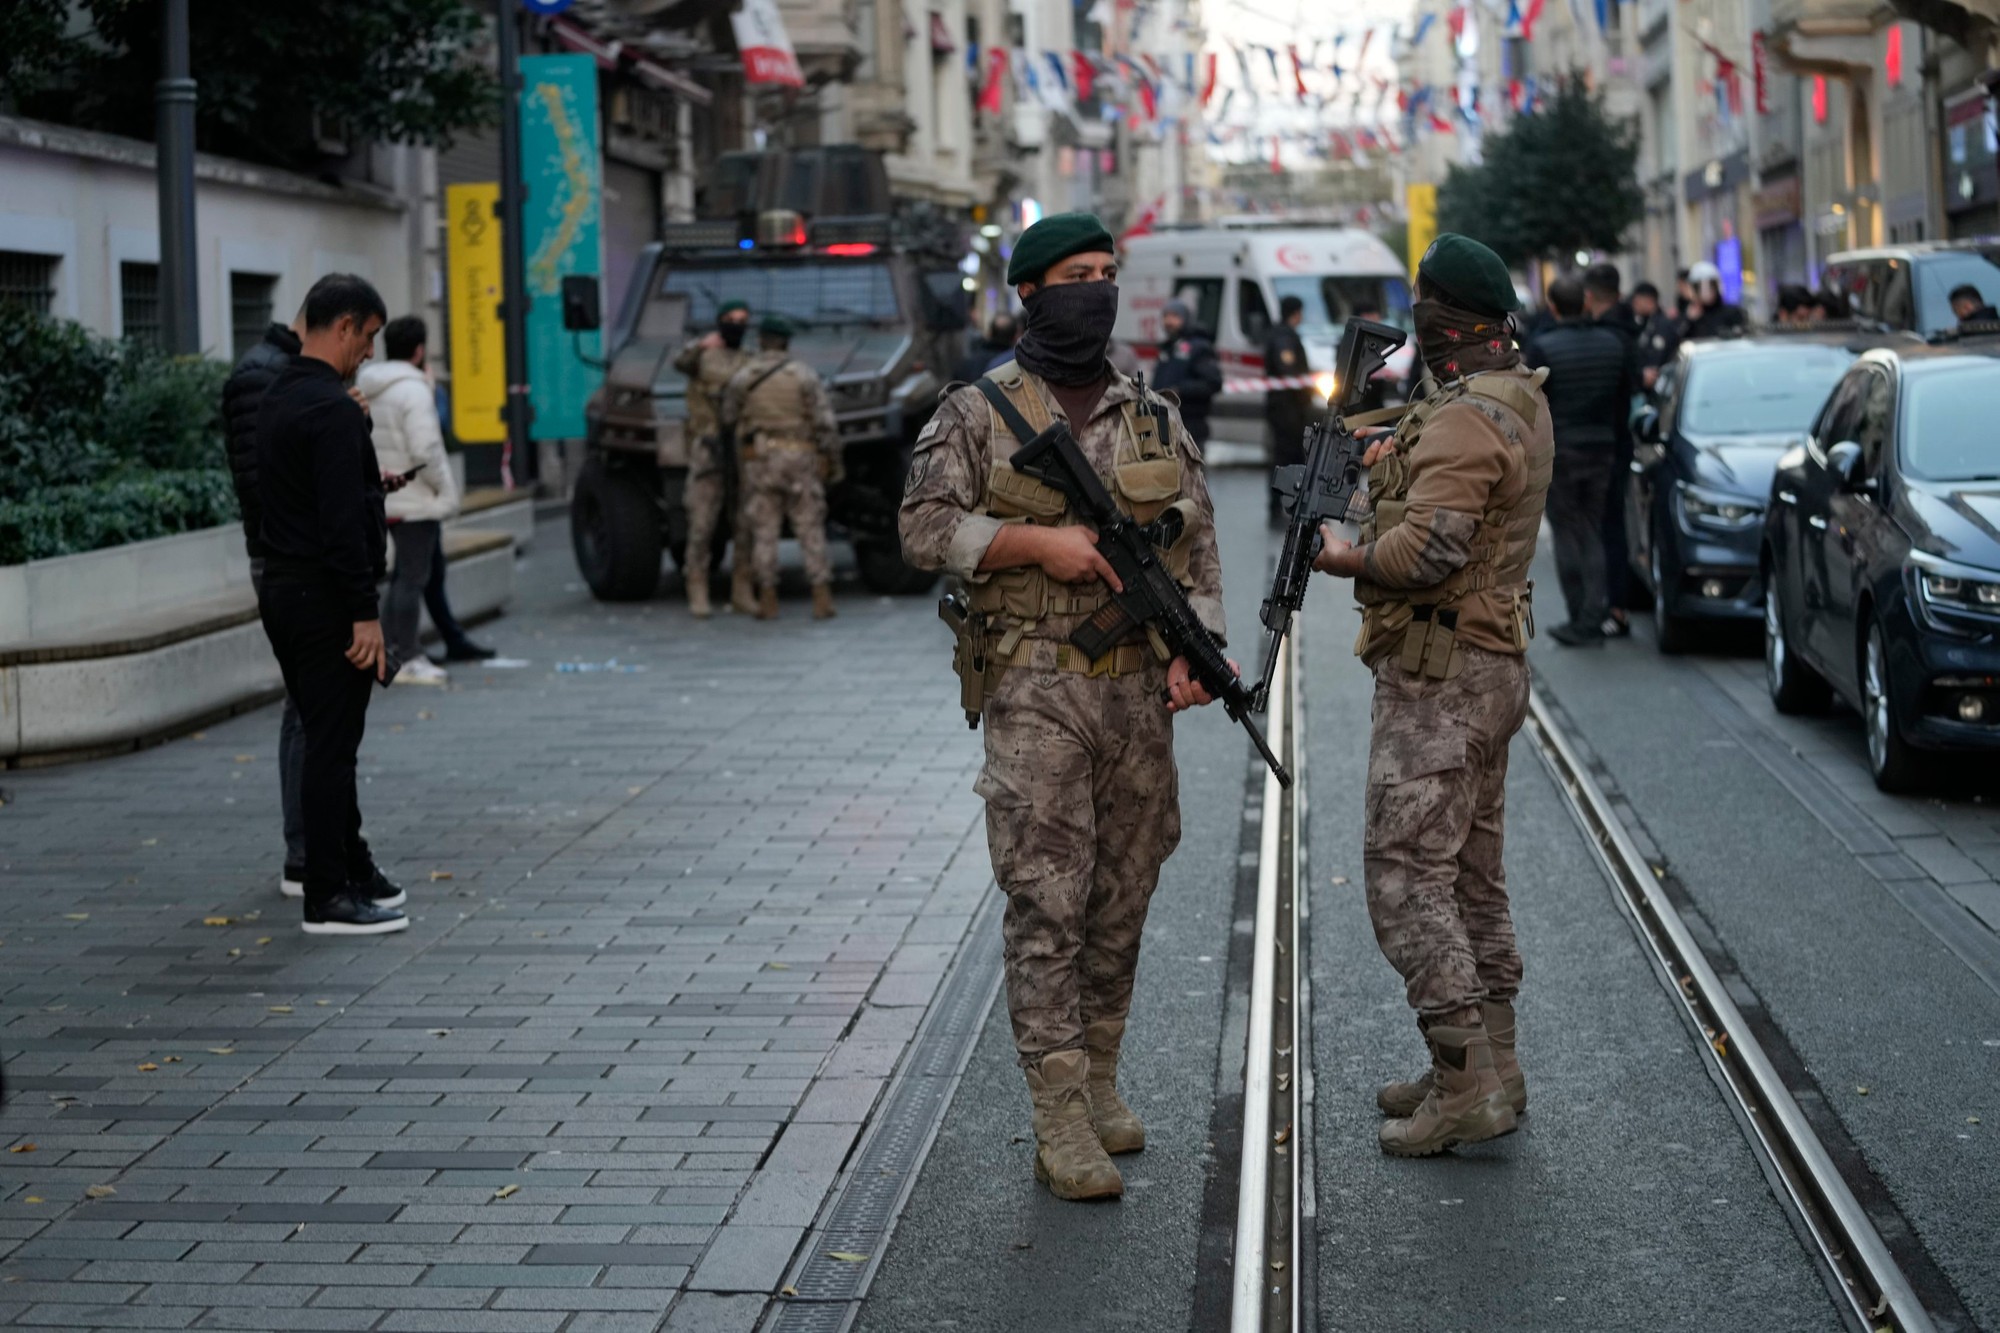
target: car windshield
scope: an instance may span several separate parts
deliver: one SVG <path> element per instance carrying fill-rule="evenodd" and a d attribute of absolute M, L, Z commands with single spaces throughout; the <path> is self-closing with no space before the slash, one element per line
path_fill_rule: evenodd
<path fill-rule="evenodd" d="M 1805 344 L 1766 348 L 1736 347 L 1702 356 L 1689 367 L 1680 421 L 1681 430 L 1710 434 L 1804 433 L 1852 359 L 1852 354 L 1837 345 Z"/>
<path fill-rule="evenodd" d="M 1989 252 L 1974 250 L 1945 252 L 1928 255 L 1913 266 L 1917 280 L 1921 331 L 1926 334 L 1955 326 L 1959 319 L 1949 303 L 1949 293 L 1965 285 L 1976 287 L 1987 306 L 2000 307 L 2000 267 Z"/>
<path fill-rule="evenodd" d="M 1358 309 L 1373 307 L 1381 321 L 1406 330 L 1411 329 L 1410 296 L 1407 283 L 1400 276 L 1324 276 L 1282 275 L 1271 278 L 1272 289 L 1278 303 L 1288 296 L 1296 296 L 1304 303 L 1300 337 L 1317 341 L 1337 341 L 1348 318 Z"/>
<path fill-rule="evenodd" d="M 876 262 L 786 262 L 723 267 L 675 268 L 666 273 L 661 289 L 667 293 L 685 293 L 690 299 L 688 322 L 690 329 L 712 328 L 718 307 L 726 301 L 741 300 L 749 306 L 753 319 L 776 312 L 799 326 L 855 328 L 898 323 L 900 312 L 888 264 Z"/>
<path fill-rule="evenodd" d="M 1943 482 L 2000 480 L 2000 447 L 1992 428 L 1995 402 L 2000 400 L 2000 361 L 1977 356 L 1939 365 L 1906 379 L 1900 452 L 1904 473 L 1919 479 Z"/>

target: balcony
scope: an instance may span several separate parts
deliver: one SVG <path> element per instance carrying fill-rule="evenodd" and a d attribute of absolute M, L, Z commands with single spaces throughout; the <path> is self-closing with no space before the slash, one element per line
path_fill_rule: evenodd
<path fill-rule="evenodd" d="M 1866 76 L 1878 60 L 1876 33 L 1899 16 L 1887 0 L 1772 0 L 1769 45 L 1770 53 L 1783 67 L 1800 74 L 1845 78 Z"/>

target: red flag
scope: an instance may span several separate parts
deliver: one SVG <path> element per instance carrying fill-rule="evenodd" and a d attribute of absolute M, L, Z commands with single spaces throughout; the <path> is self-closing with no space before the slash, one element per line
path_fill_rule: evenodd
<path fill-rule="evenodd" d="M 1432 130 L 1441 133 L 1455 133 L 1453 123 L 1435 111 L 1430 111 L 1429 116 L 1429 123 Z"/>
<path fill-rule="evenodd" d="M 1296 94 L 1299 101 L 1303 102 L 1307 96 L 1307 87 L 1303 78 L 1302 63 L 1296 45 L 1290 45 L 1288 50 L 1294 75 Z"/>
<path fill-rule="evenodd" d="M 1365 31 L 1354 62 L 1357 69 L 1363 64 L 1370 44 L 1376 30 L 1372 27 Z"/>
<path fill-rule="evenodd" d="M 1281 158 L 1281 139 L 1277 136 L 1272 136 L 1272 146 L 1271 169 L 1273 173 L 1283 173 Z"/>
<path fill-rule="evenodd" d="M 1090 98 L 1093 94 L 1095 70 L 1089 56 L 1081 51 L 1071 51 L 1074 72 L 1075 94 L 1079 100 Z"/>
<path fill-rule="evenodd" d="M 1465 5 L 1461 4 L 1453 7 L 1447 15 L 1447 22 L 1454 44 L 1462 40 L 1467 18 L 1467 9 Z"/>
<path fill-rule="evenodd" d="M 1534 26 L 1541 16 L 1544 10 L 1545 0 L 1529 0 L 1527 8 L 1521 19 L 1522 36 L 1524 41 L 1532 41 Z"/>
<path fill-rule="evenodd" d="M 998 114 L 1002 111 L 1005 81 L 1009 66 L 1009 51 L 1004 48 L 996 47 L 988 50 L 986 77 L 979 94 L 977 105 L 979 110 L 991 114 Z"/>
<path fill-rule="evenodd" d="M 1150 121 L 1157 119 L 1157 103 L 1156 94 L 1152 83 L 1144 78 L 1136 79 L 1137 90 L 1145 118 Z"/>
<path fill-rule="evenodd" d="M 1206 108 L 1213 96 L 1217 85 L 1217 75 L 1218 53 L 1210 52 L 1205 55 L 1205 74 L 1200 99 L 1201 105 Z"/>

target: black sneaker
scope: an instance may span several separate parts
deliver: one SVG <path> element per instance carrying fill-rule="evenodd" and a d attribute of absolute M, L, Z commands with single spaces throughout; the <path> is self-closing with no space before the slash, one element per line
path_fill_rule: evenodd
<path fill-rule="evenodd" d="M 303 933 L 319 935 L 372 935 L 406 930 L 410 922 L 402 911 L 381 906 L 350 891 L 318 903 L 306 901 L 302 927 Z"/>
<path fill-rule="evenodd" d="M 378 867 L 369 879 L 350 883 L 350 891 L 358 898 L 368 901 L 381 908 L 401 908 L 407 901 L 407 894 L 404 889 L 388 880 Z"/>
<path fill-rule="evenodd" d="M 442 661 L 446 663 L 483 661 L 497 657 L 497 650 L 479 645 L 467 639 L 462 643 L 451 647 L 443 654 Z"/>
<path fill-rule="evenodd" d="M 1602 629 L 1595 625 L 1563 624 L 1551 628 L 1550 635 L 1555 641 L 1565 646 L 1578 646 L 1601 647 L 1605 642 L 1605 635 Z"/>

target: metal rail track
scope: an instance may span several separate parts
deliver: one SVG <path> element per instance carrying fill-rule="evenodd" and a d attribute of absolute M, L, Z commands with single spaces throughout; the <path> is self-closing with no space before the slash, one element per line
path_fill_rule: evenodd
<path fill-rule="evenodd" d="M 1854 1322 L 1865 1330 L 1931 1333 L 1938 1327 L 1775 1068 L 1649 864 L 1537 690 L 1532 696 L 1527 730 L 1619 896 L 1666 982 L 1705 1037 L 1708 1057 L 1737 1107 L 1754 1149 L 1784 1190 Z"/>
<path fill-rule="evenodd" d="M 1302 1311 L 1310 1296 L 1299 1277 L 1303 1249 L 1311 1240 L 1302 1234 L 1302 1161 L 1307 1124 L 1301 1039 L 1306 1031 L 1302 1000 L 1304 924 L 1303 881 L 1299 873 L 1305 784 L 1302 747 L 1297 743 L 1297 638 L 1289 638 L 1274 678 L 1268 723 L 1270 745 L 1297 777 L 1289 791 L 1268 773 L 1264 785 L 1245 1074 L 1244 1121 L 1239 1181 L 1230 1326 L 1233 1333 L 1288 1333 L 1303 1327 Z"/>

